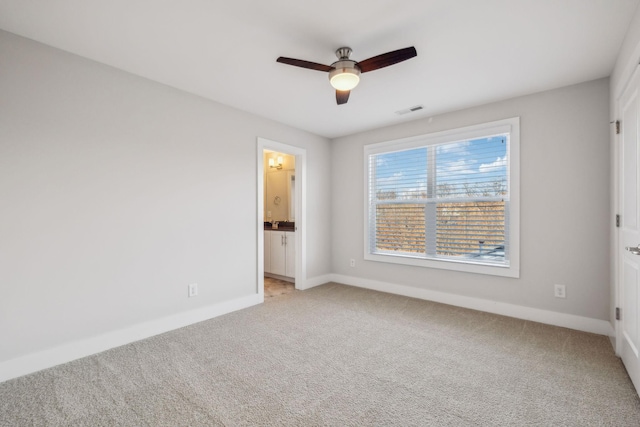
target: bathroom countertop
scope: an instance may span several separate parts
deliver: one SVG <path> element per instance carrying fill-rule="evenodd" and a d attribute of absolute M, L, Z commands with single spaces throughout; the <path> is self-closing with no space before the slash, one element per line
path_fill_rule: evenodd
<path fill-rule="evenodd" d="M 295 223 L 291 222 L 282 222 L 278 224 L 278 228 L 272 228 L 272 224 L 265 221 L 264 226 L 264 230 L 283 231 L 288 231 L 292 232 L 295 231 Z"/>

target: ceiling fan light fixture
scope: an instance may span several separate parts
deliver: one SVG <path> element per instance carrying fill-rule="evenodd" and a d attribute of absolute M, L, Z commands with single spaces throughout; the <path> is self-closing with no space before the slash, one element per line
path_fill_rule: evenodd
<path fill-rule="evenodd" d="M 352 51 L 350 47 L 342 47 L 336 50 L 337 61 L 330 65 L 331 66 L 308 61 L 285 57 L 277 57 L 277 62 L 298 67 L 329 73 L 329 79 L 332 86 L 336 91 L 336 104 L 341 105 L 347 103 L 351 90 L 355 88 L 359 82 L 361 73 L 372 71 L 402 62 L 417 56 L 417 52 L 414 46 L 400 49 L 375 56 L 359 62 L 349 59 Z"/>
<path fill-rule="evenodd" d="M 337 68 L 333 70 L 329 73 L 329 79 L 331 84 L 336 90 L 345 91 L 350 91 L 358 85 L 360 78 L 360 70 L 355 67 L 345 67 L 343 68 Z"/>
<path fill-rule="evenodd" d="M 337 90 L 344 91 L 351 90 L 357 86 L 359 82 L 359 76 L 355 73 L 349 72 L 353 70 L 348 70 L 350 71 L 340 72 L 335 74 L 330 80 L 331 85 Z"/>

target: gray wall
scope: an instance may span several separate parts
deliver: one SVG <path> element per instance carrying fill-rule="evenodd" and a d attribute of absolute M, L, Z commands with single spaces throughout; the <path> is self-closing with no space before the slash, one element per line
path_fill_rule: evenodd
<path fill-rule="evenodd" d="M 607 78 L 555 90 L 517 98 L 345 137 L 334 140 L 332 148 L 332 271 L 337 274 L 455 294 L 605 320 L 609 320 L 609 203 L 609 83 Z M 364 209 L 363 145 L 461 127 L 516 116 L 521 117 L 521 270 L 520 279 L 514 279 L 368 261 L 364 261 L 363 213 Z M 553 284 L 566 284 L 567 299 L 558 299 L 553 296 Z M 349 267 L 350 258 L 356 259 L 356 268 Z"/>
<path fill-rule="evenodd" d="M 330 188 L 326 178 L 330 172 L 330 144 L 328 140 L 206 100 L 28 40 L 0 31 L 0 361 L 171 315 L 257 293 L 256 137 L 261 137 L 308 149 L 307 277 L 330 274 L 330 238 L 327 234 L 330 218 Z M 198 282 L 201 294 L 196 298 L 186 298 L 188 283 Z"/>

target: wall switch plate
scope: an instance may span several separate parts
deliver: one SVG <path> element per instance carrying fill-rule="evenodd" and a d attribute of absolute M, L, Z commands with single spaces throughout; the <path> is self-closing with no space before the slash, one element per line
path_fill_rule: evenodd
<path fill-rule="evenodd" d="M 554 287 L 554 296 L 557 298 L 566 298 L 566 289 L 565 285 L 557 284 L 555 284 Z"/>
<path fill-rule="evenodd" d="M 198 285 L 197 283 L 193 283 L 188 285 L 188 297 L 194 297 L 198 295 Z"/>
<path fill-rule="evenodd" d="M 355 259 L 350 259 L 350 267 L 355 267 Z"/>

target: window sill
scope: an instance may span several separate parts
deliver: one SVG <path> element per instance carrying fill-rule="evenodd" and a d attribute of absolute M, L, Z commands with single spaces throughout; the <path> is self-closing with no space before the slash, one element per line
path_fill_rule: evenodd
<path fill-rule="evenodd" d="M 392 254 L 375 254 L 365 253 L 364 259 L 370 261 L 430 268 L 449 270 L 463 272 L 515 278 L 519 278 L 519 268 L 516 263 L 512 259 L 511 266 L 481 264 L 466 260 L 465 261 L 451 260 L 442 260 L 426 259 L 418 256 L 412 257 L 405 254 L 400 255 Z"/>

